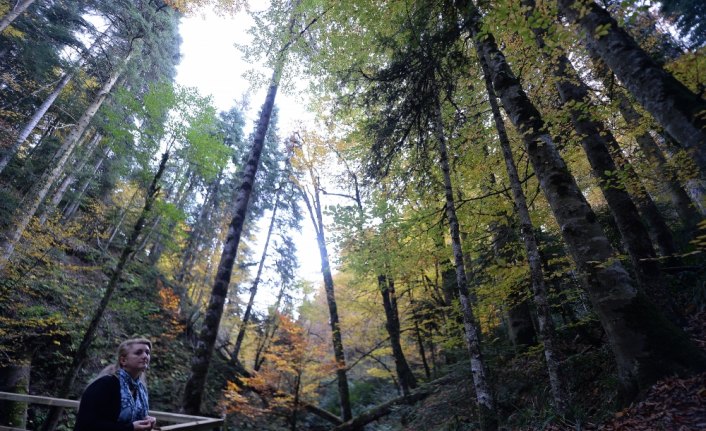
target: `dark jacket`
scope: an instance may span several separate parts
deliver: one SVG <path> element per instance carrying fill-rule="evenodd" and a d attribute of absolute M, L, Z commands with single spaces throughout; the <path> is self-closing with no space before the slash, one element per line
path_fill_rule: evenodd
<path fill-rule="evenodd" d="M 74 431 L 133 431 L 133 423 L 118 423 L 117 420 L 120 413 L 120 383 L 118 378 L 113 375 L 107 375 L 96 380 L 86 388 L 81 398 Z"/>

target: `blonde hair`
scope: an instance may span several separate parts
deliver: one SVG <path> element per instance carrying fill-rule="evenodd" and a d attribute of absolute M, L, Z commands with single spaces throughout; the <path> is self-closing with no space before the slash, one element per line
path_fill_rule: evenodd
<path fill-rule="evenodd" d="M 118 345 L 116 362 L 105 367 L 98 375 L 95 380 L 106 375 L 115 375 L 121 367 L 120 364 L 120 359 L 128 355 L 130 346 L 136 344 L 142 344 L 147 345 L 151 350 L 152 346 L 152 342 L 145 338 L 134 338 L 123 341 L 119 346 Z M 147 384 L 144 371 L 140 376 L 141 383 Z"/>

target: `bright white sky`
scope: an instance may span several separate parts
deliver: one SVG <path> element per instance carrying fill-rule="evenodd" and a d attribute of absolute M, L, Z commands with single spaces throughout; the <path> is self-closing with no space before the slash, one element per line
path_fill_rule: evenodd
<path fill-rule="evenodd" d="M 212 95 L 216 107 L 223 111 L 231 108 L 247 94 L 250 102 L 246 125 L 246 136 L 250 131 L 265 97 L 265 88 L 250 89 L 250 85 L 242 75 L 248 70 L 259 65 L 254 65 L 244 62 L 234 44 L 247 42 L 250 38 L 246 31 L 252 21 L 244 12 L 234 17 L 221 17 L 209 12 L 199 16 L 183 18 L 179 29 L 183 40 L 181 47 L 182 58 L 177 70 L 176 80 L 179 84 L 198 88 L 203 95 Z M 300 267 L 298 274 L 302 278 L 315 282 L 321 281 L 320 260 L 315 236 L 308 215 L 303 221 L 303 233 L 295 236 Z M 280 91 L 276 99 L 276 105 L 280 107 L 279 137 L 287 137 L 298 122 L 310 120 L 311 116 L 306 110 L 300 97 L 292 96 Z M 273 303 L 270 295 L 257 295 L 262 298 L 258 301 L 260 307 Z M 260 228 L 263 243 L 267 227 Z M 260 256 L 263 244 L 257 247 L 256 256 Z"/>

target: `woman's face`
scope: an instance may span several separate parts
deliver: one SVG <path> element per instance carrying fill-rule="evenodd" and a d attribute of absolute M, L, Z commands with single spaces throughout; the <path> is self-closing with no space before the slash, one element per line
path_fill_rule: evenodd
<path fill-rule="evenodd" d="M 134 378 L 136 378 L 148 367 L 150 360 L 150 347 L 145 344 L 136 344 L 128 345 L 128 354 L 120 358 L 121 367 Z"/>

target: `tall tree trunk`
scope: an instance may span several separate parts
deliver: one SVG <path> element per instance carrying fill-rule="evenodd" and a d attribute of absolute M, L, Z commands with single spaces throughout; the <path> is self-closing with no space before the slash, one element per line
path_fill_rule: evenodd
<path fill-rule="evenodd" d="M 530 312 L 528 295 L 526 293 L 527 287 L 522 283 L 518 286 L 512 287 L 507 299 L 508 308 L 507 313 L 507 327 L 510 340 L 517 351 L 521 351 L 536 344 L 536 333 Z M 507 246 L 512 243 L 516 242 L 514 229 L 509 225 L 509 221 L 505 222 L 494 222 L 490 223 L 489 227 L 493 240 L 493 249 L 495 256 L 498 261 L 513 262 L 517 260 L 516 253 L 514 249 L 508 251 Z"/>
<path fill-rule="evenodd" d="M 602 123 L 592 118 L 591 111 L 594 107 L 587 87 L 571 64 L 565 53 L 558 47 L 551 56 L 544 40 L 545 31 L 541 28 L 533 28 L 537 45 L 544 55 L 545 60 L 552 65 L 552 73 L 556 79 L 556 87 L 564 108 L 569 112 L 571 121 L 586 155 L 615 221 L 631 261 L 639 284 L 668 314 L 672 318 L 678 321 L 678 313 L 668 293 L 664 290 L 656 255 L 647 230 L 641 220 L 640 215 L 626 188 L 616 176 L 619 170 L 614 161 L 609 148 L 616 154 L 620 154 L 621 149 L 610 130 L 606 129 Z M 535 4 L 534 0 L 522 0 L 522 4 L 529 7 L 528 15 L 534 8 Z M 648 211 L 658 211 L 650 198 L 651 205 Z M 662 218 L 659 214 L 653 215 L 652 220 Z M 644 190 L 645 198 L 650 196 Z M 630 166 L 631 174 L 636 175 Z"/>
<path fill-rule="evenodd" d="M 5 152 L 0 158 L 0 173 L 4 170 L 6 166 L 21 146 L 27 139 L 31 133 L 38 124 L 55 101 L 61 92 L 73 78 L 76 72 L 83 64 L 86 58 L 92 50 L 103 38 L 107 32 L 106 29 L 92 44 L 89 48 L 85 49 L 77 62 L 73 67 L 73 71 L 64 73 L 63 77 L 35 112 L 27 123 L 23 126 L 14 142 Z"/>
<path fill-rule="evenodd" d="M 45 141 L 47 137 L 54 133 L 59 124 L 62 118 L 57 116 L 50 121 L 48 121 L 40 137 L 35 145 L 31 147 L 27 153 L 26 158 L 28 159 L 32 158 L 35 152 L 42 148 Z"/>
<path fill-rule="evenodd" d="M 386 317 L 385 326 L 389 336 L 398 379 L 403 394 L 408 395 L 411 389 L 417 388 L 417 382 L 412 371 L 407 362 L 401 344 L 400 324 L 397 310 L 395 305 L 396 301 L 395 296 L 394 281 L 383 275 L 378 275 L 378 285 L 383 301 L 383 305 Z"/>
<path fill-rule="evenodd" d="M 302 374 L 301 370 L 297 370 L 297 373 L 295 377 L 294 392 L 294 397 L 291 415 L 290 418 L 290 431 L 296 431 L 297 427 L 298 411 L 300 403 L 300 394 L 301 378 Z"/>
<path fill-rule="evenodd" d="M 29 394 L 30 375 L 31 367 L 31 353 L 25 350 L 20 358 L 13 358 L 12 362 L 8 361 L 0 366 L 0 391 L 21 394 Z M 4 426 L 9 426 L 9 429 L 25 429 L 27 425 L 27 403 L 10 401 L 0 401 L 0 429 Z"/>
<path fill-rule="evenodd" d="M 431 379 L 431 370 L 428 363 L 425 349 L 424 345 L 424 341 L 419 323 L 415 318 L 414 323 L 415 335 L 419 352 L 422 362 L 425 373 L 425 377 L 427 381 Z"/>
<path fill-rule="evenodd" d="M 102 138 L 101 133 L 96 133 L 91 140 L 81 152 L 83 153 L 83 157 L 78 162 L 65 176 L 49 201 L 45 205 L 39 218 L 40 224 L 44 224 L 48 216 L 52 214 L 59 204 L 68 189 L 74 182 L 77 176 L 81 171 L 92 156 Z"/>
<path fill-rule="evenodd" d="M 266 98 L 261 111 L 253 143 L 243 170 L 235 201 L 233 218 L 230 223 L 207 308 L 202 328 L 191 363 L 191 372 L 185 386 L 182 404 L 183 412 L 194 415 L 199 414 L 207 375 L 221 319 L 236 256 L 258 167 L 278 88 L 279 81 L 282 73 L 285 59 L 283 54 L 276 65 L 272 76 Z"/>
<path fill-rule="evenodd" d="M 672 205 L 682 224 L 688 231 L 693 231 L 698 220 L 706 214 L 699 211 L 701 202 L 694 201 L 686 191 L 668 165 L 668 161 L 649 132 L 645 132 L 636 137 L 636 142 L 650 164 L 663 181 Z M 641 117 L 631 105 L 626 95 L 621 94 L 618 103 L 621 114 L 629 125 L 637 126 L 641 122 Z M 662 254 L 669 255 L 669 250 L 662 247 Z M 691 179 L 697 182 L 698 179 Z"/>
<path fill-rule="evenodd" d="M 149 265 L 156 265 L 164 252 L 166 247 L 164 236 L 172 234 L 177 225 L 177 220 L 171 220 L 164 229 L 160 229 L 161 217 L 159 215 L 152 229 L 150 230 L 149 235 L 156 235 L 149 253 Z M 188 179 L 182 183 L 174 201 L 176 208 L 183 211 L 189 197 L 192 193 L 197 184 L 197 180 L 193 171 L 189 171 Z M 147 235 L 144 244 L 140 249 L 145 249 L 147 245 Z"/>
<path fill-rule="evenodd" d="M 677 253 L 677 249 L 672 232 L 662 214 L 630 162 L 623 153 L 616 140 L 611 140 L 609 149 L 612 153 L 620 169 L 626 173 L 627 177 L 636 180 L 631 184 L 626 185 L 630 188 L 634 188 L 632 195 L 635 205 L 645 221 L 647 230 L 650 237 L 658 254 L 662 256 L 672 256 Z"/>
<path fill-rule="evenodd" d="M 424 346 L 424 339 L 420 323 L 420 319 L 417 313 L 416 306 L 412 293 L 412 289 L 409 289 L 408 291 L 410 302 L 413 324 L 414 323 L 415 336 L 417 343 L 417 345 L 424 369 L 425 373 L 425 377 L 428 382 L 431 378 L 431 370 L 428 363 L 426 356 L 426 350 Z"/>
<path fill-rule="evenodd" d="M 409 394 L 410 390 L 417 388 L 417 381 L 406 359 L 401 344 L 401 332 L 394 281 L 390 276 L 379 274 L 377 277 L 378 285 L 383 301 L 383 307 L 386 319 L 385 324 L 390 340 L 393 357 L 395 364 L 397 377 L 399 381 L 399 385 L 404 394 Z M 355 201 L 358 212 L 358 230 L 361 235 L 365 234 L 363 224 L 365 216 L 363 208 L 359 184 L 357 176 L 349 167 L 344 158 L 334 149 L 336 153 L 346 166 L 347 173 L 351 178 L 354 190 L 354 194 L 351 198 Z"/>
<path fill-rule="evenodd" d="M 201 240 L 203 230 L 206 229 L 206 225 L 210 214 L 218 205 L 218 195 L 220 184 L 222 177 L 222 170 L 213 181 L 209 185 L 204 198 L 204 202 L 199 211 L 199 215 L 190 233 L 181 261 L 180 269 L 176 276 L 177 283 L 183 284 L 188 271 L 192 268 L 195 262 L 197 249 Z"/>
<path fill-rule="evenodd" d="M 139 190 L 135 190 L 132 195 L 130 199 L 124 209 L 123 209 L 117 222 L 112 230 L 112 232 L 109 237 L 108 240 L 103 248 L 106 251 L 108 251 L 114 239 L 120 230 L 121 227 L 128 215 L 133 202 L 137 199 Z"/>
<path fill-rule="evenodd" d="M 684 333 L 668 322 L 643 293 L 636 289 L 627 272 L 616 258 L 615 253 L 597 221 L 596 217 L 567 168 L 547 130 L 540 114 L 528 98 L 496 44 L 493 34 L 481 33 L 481 17 L 479 11 L 468 0 L 456 0 L 466 19 L 466 25 L 488 64 L 494 88 L 511 120 L 524 140 L 527 153 L 546 198 L 561 229 L 562 235 L 579 270 L 587 281 L 588 294 L 605 331 L 616 360 L 623 398 L 626 402 L 661 377 L 672 374 L 697 372 L 706 369 L 706 357 L 694 347 Z"/>
<path fill-rule="evenodd" d="M 264 362 L 264 354 L 269 347 L 270 340 L 272 340 L 278 328 L 277 321 L 277 314 L 286 289 L 286 284 L 283 283 L 277 296 L 274 306 L 272 306 L 264 325 L 263 335 L 258 341 L 255 356 L 253 362 L 253 368 L 255 372 L 259 371 Z"/>
<path fill-rule="evenodd" d="M 702 178 L 706 178 L 706 119 L 703 114 L 706 109 L 706 101 L 692 92 L 670 74 L 661 68 L 610 15 L 607 11 L 592 1 L 558 0 L 559 11 L 572 22 L 576 24 L 586 36 L 586 42 L 605 62 L 635 98 L 691 156 L 700 170 Z"/>
<path fill-rule="evenodd" d="M 683 187 L 674 173 L 670 171 L 667 160 L 657 143 L 648 131 L 641 131 L 635 139 L 641 151 L 663 181 L 672 204 L 683 225 L 693 229 L 695 223 L 700 217 L 699 211 Z M 627 125 L 634 129 L 639 130 L 644 128 L 642 115 L 635 108 L 622 88 L 615 85 L 612 75 L 598 54 L 593 49 L 591 44 L 586 44 L 593 64 L 593 70 L 597 78 L 601 80 L 610 97 L 617 102 L 618 108 Z M 661 253 L 665 255 L 674 254 L 660 246 L 661 242 L 656 242 L 657 246 L 661 248 Z"/>
<path fill-rule="evenodd" d="M 67 205 L 63 212 L 62 219 L 64 221 L 68 221 L 72 219 L 77 210 L 80 205 L 82 198 L 93 179 L 103 163 L 108 156 L 107 152 L 103 152 L 96 160 L 89 174 L 81 183 L 77 189 L 78 192 L 71 202 L 71 203 Z"/>
<path fill-rule="evenodd" d="M 231 363 L 236 366 L 239 362 L 238 357 L 249 321 L 264 266 L 271 237 L 275 224 L 277 211 L 280 200 L 281 187 L 277 190 L 277 194 L 266 238 L 255 279 L 253 281 L 250 288 L 250 294 L 248 302 L 242 318 L 241 323 L 236 340 L 234 348 L 231 354 Z"/>
<path fill-rule="evenodd" d="M 706 214 L 706 187 L 703 180 L 697 179 L 690 179 L 685 182 L 685 189 L 695 207 L 698 211 L 700 215 L 699 219 L 702 219 Z"/>
<path fill-rule="evenodd" d="M 17 137 L 12 144 L 0 157 L 0 172 L 2 172 L 37 125 L 46 113 L 63 89 L 70 81 L 73 77 L 73 73 L 69 73 L 64 75 L 61 80 L 30 119 L 23 127 L 20 131 Z"/>
<path fill-rule="evenodd" d="M 164 172 L 169 156 L 168 150 L 162 155 L 160 164 L 147 191 L 144 207 L 134 226 L 131 234 L 122 251 L 115 269 L 112 273 L 100 303 L 96 309 L 79 345 L 78 349 L 74 355 L 72 362 L 59 387 L 57 397 L 66 399 L 83 364 L 88 357 L 88 351 L 93 341 L 105 311 L 119 282 L 125 267 L 133 253 L 135 247 L 156 199 L 160 189 L 158 185 Z M 61 407 L 53 407 L 50 412 L 43 426 L 43 431 L 53 431 L 58 424 L 63 410 Z"/>
<path fill-rule="evenodd" d="M 465 335 L 470 358 L 471 369 L 479 412 L 481 430 L 486 431 L 497 430 L 498 424 L 494 398 L 487 378 L 487 374 L 481 350 L 480 335 L 473 312 L 467 282 L 463 251 L 460 236 L 460 229 L 454 200 L 445 134 L 444 135 L 440 103 L 437 95 L 434 105 L 434 133 L 438 143 L 439 161 L 444 183 L 446 215 L 449 223 L 455 269 Z"/>
<path fill-rule="evenodd" d="M 33 4 L 35 0 L 20 0 L 15 7 L 6 14 L 0 21 L 0 33 L 4 31 L 11 23 L 31 5 Z"/>
<path fill-rule="evenodd" d="M 520 223 L 520 231 L 523 239 L 528 261 L 534 301 L 537 312 L 539 334 L 543 345 L 554 406 L 559 414 L 565 414 L 570 403 L 564 377 L 562 373 L 555 341 L 555 328 L 548 299 L 548 290 L 546 286 L 538 244 L 525 196 L 513 156 L 510 142 L 491 81 L 489 68 L 481 52 L 477 52 L 483 73 L 484 81 L 490 104 L 494 122 L 496 127 L 511 188 L 515 210 Z"/>
<path fill-rule="evenodd" d="M 706 214 L 706 180 L 700 177 L 690 175 L 682 181 L 684 181 L 684 187 L 692 202 L 703 218 Z M 670 134 L 662 129 L 655 137 L 665 155 L 672 159 L 679 153 L 682 149 Z M 679 165 L 674 169 L 680 169 Z"/>
<path fill-rule="evenodd" d="M 524 286 L 515 286 L 508 296 L 507 323 L 508 336 L 515 349 L 521 350 L 536 344 L 536 335 L 528 303 L 523 294 Z M 496 258 L 500 257 L 506 260 L 514 260 L 515 256 L 502 256 L 508 254 L 504 249 L 507 244 L 512 241 L 513 231 L 507 223 L 495 222 L 490 224 L 489 229 L 493 238 L 493 247 Z M 493 187 L 497 185 L 497 180 L 494 172 L 489 172 L 487 176 L 488 180 L 482 188 L 485 194 L 491 192 Z M 470 260 L 468 251 L 464 256 L 466 268 L 470 268 Z M 483 145 L 483 154 L 487 158 L 490 153 L 488 147 Z M 475 295 L 472 296 L 472 304 L 476 303 Z M 462 241 L 464 240 L 462 233 Z"/>
<path fill-rule="evenodd" d="M 16 244 L 53 184 L 57 180 L 79 139 L 96 113 L 103 103 L 124 70 L 134 51 L 132 50 L 127 53 L 120 66 L 116 68 L 108 79 L 103 85 L 92 102 L 85 111 L 77 123 L 62 144 L 55 156 L 54 166 L 46 170 L 42 176 L 31 188 L 24 198 L 21 206 L 16 209 L 8 231 L 0 241 L 0 271 L 6 266 Z"/>
<path fill-rule="evenodd" d="M 149 227 L 145 229 L 145 233 L 142 237 L 141 243 L 137 245 L 133 251 L 133 254 L 136 255 L 146 250 L 146 248 L 152 236 L 159 230 L 159 226 L 162 220 L 162 215 L 158 215 L 152 219 Z M 150 251 L 148 263 L 150 265 L 154 265 L 157 263 L 152 261 L 152 252 Z M 155 243 L 156 246 L 159 243 Z M 158 252 L 161 253 L 161 250 Z"/>
<path fill-rule="evenodd" d="M 314 178 L 314 172 L 309 172 L 313 183 L 312 202 L 304 190 L 299 189 L 307 207 L 316 234 L 321 262 L 321 271 L 324 281 L 324 285 L 329 312 L 332 335 L 332 341 L 337 368 L 336 370 L 340 407 L 343 420 L 346 421 L 352 418 L 348 381 L 346 373 L 346 364 L 336 300 L 335 301 L 334 285 L 325 237 L 318 179 Z"/>

